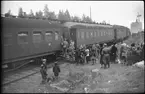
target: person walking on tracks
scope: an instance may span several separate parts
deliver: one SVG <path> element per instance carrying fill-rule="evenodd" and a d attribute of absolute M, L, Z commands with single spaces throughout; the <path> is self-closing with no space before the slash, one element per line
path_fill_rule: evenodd
<path fill-rule="evenodd" d="M 42 64 L 44 68 L 45 71 L 47 71 L 46 59 L 42 59 Z"/>
<path fill-rule="evenodd" d="M 56 80 L 57 79 L 58 79 L 59 74 L 60 72 L 60 68 L 57 63 L 56 61 L 53 68 L 53 72 Z"/>
<path fill-rule="evenodd" d="M 41 68 L 40 71 L 42 78 L 42 83 L 46 82 L 47 76 L 47 74 L 46 69 L 44 64 L 41 64 Z"/>

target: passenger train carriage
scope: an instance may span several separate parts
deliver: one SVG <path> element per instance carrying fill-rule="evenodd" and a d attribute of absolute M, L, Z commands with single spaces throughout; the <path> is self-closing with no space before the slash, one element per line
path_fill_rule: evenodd
<path fill-rule="evenodd" d="M 3 55 L 2 53 L 3 58 L 2 58 L 5 63 L 9 63 L 10 62 L 24 59 L 29 58 L 37 57 L 39 56 L 51 54 L 55 52 L 61 48 L 60 44 L 61 40 L 63 26 L 59 23 L 55 23 L 50 21 L 37 19 L 33 19 L 15 18 L 2 18 L 2 47 Z"/>
<path fill-rule="evenodd" d="M 114 31 L 113 26 L 109 25 L 105 25 L 93 24 L 81 23 L 71 22 L 68 22 L 64 23 L 64 26 L 68 28 L 69 28 L 70 35 L 71 39 L 75 41 L 76 45 L 76 47 L 78 47 L 83 44 L 89 45 L 90 44 L 96 43 L 109 42 L 114 40 Z"/>
<path fill-rule="evenodd" d="M 61 50 L 61 43 L 63 38 L 71 39 L 76 42 L 75 43 L 75 47 L 79 47 L 82 43 L 88 45 L 96 43 L 113 42 L 113 41 L 122 40 L 130 36 L 130 31 L 127 27 L 114 25 L 91 24 L 87 23 L 69 22 L 60 23 L 60 21 L 54 21 L 39 19 L 16 18 L 12 18 L 2 17 L 2 60 L 3 64 L 9 63 L 21 60 L 29 59 L 44 56 L 44 55 L 55 54 L 56 52 Z"/>

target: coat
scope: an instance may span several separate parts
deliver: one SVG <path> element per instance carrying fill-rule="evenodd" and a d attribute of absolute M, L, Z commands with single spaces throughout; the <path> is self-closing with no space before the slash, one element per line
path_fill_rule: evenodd
<path fill-rule="evenodd" d="M 60 71 L 60 69 L 58 65 L 55 65 L 53 68 L 53 72 L 55 76 L 58 76 Z"/>

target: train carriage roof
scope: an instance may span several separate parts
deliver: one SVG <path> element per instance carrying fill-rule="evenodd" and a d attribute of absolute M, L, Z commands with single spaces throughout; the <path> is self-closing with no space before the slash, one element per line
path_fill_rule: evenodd
<path fill-rule="evenodd" d="M 34 19 L 20 18 L 10 18 L 2 17 L 2 27 L 5 28 L 60 28 L 64 26 L 58 22 L 51 21 L 47 20 L 38 19 Z"/>
<path fill-rule="evenodd" d="M 112 28 L 114 26 L 110 25 L 107 25 L 95 24 L 82 23 L 72 22 L 65 22 L 64 25 L 65 27 L 72 28 L 78 28 L 91 27 L 95 28 L 100 27 Z"/>

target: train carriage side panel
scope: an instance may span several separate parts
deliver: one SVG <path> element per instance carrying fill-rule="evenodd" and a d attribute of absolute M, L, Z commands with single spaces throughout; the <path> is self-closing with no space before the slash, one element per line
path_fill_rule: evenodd
<path fill-rule="evenodd" d="M 6 34 L 6 32 L 14 34 L 13 35 L 13 39 L 12 46 L 4 47 L 2 48 L 4 49 L 3 53 L 4 55 L 3 60 L 9 61 L 14 60 L 21 58 L 30 58 L 28 57 L 33 56 L 42 55 L 46 53 L 52 52 L 52 50 L 51 48 L 50 50 L 48 46 L 45 45 L 48 45 L 45 41 L 44 31 L 46 30 L 53 29 L 53 32 L 54 31 L 60 31 L 59 29 L 63 28 L 62 27 L 61 25 L 57 24 L 54 25 L 49 23 L 49 21 L 43 20 L 30 19 L 14 18 L 3 18 L 3 24 L 2 22 L 3 28 L 3 33 Z M 55 46 L 59 46 L 58 45 L 60 41 L 56 42 Z M 53 52 L 54 51 L 60 48 L 58 47 L 57 47 L 53 49 Z M 34 31 L 36 31 L 34 35 L 35 35 L 35 39 L 32 35 Z M 4 40 L 2 41 L 8 41 L 4 38 L 3 38 Z M 7 42 L 3 42 L 4 45 Z M 54 29 L 52 28 L 56 28 Z M 56 38 L 55 36 L 54 38 Z M 54 41 L 53 39 L 52 41 Z M 34 42 L 35 40 L 35 44 Z"/>
<path fill-rule="evenodd" d="M 115 35 L 117 35 L 117 39 L 121 39 L 122 33 L 120 29 L 118 27 L 116 30 L 117 34 Z"/>
<path fill-rule="evenodd" d="M 110 41 L 114 39 L 114 32 L 112 28 L 101 28 L 97 29 L 97 35 L 96 39 L 97 43 L 106 42 Z"/>
<path fill-rule="evenodd" d="M 76 47 L 79 47 L 81 45 L 86 44 L 88 40 L 87 40 L 85 35 L 86 33 L 85 29 L 81 28 L 77 28 L 79 29 L 76 29 L 76 42 L 77 40 L 76 44 L 77 42 Z"/>
<path fill-rule="evenodd" d="M 17 42 L 16 39 L 16 34 L 15 33 L 17 32 L 14 32 L 18 30 L 14 28 L 1 28 L 3 29 L 1 30 L 5 32 L 2 32 L 2 56 L 4 58 L 2 58 L 4 62 L 4 60 L 8 60 L 10 58 L 15 58 L 16 53 L 17 55 L 18 50 L 14 50 L 17 49 L 15 46 Z"/>

